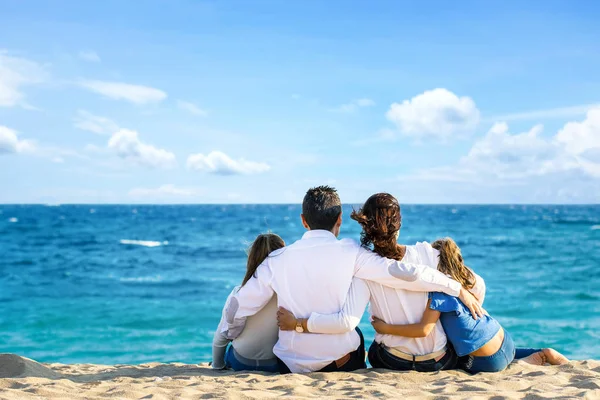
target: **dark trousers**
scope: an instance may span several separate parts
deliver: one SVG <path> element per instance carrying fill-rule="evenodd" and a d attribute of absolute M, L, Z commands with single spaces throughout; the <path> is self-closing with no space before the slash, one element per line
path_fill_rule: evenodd
<path fill-rule="evenodd" d="M 441 370 L 453 369 L 456 367 L 458 358 L 452 346 L 448 343 L 448 349 L 445 355 L 438 361 L 433 360 L 419 361 L 410 361 L 399 358 L 390 353 L 380 344 L 374 341 L 370 346 L 368 354 L 369 361 L 373 368 L 383 368 L 402 371 L 433 372 Z"/>
<path fill-rule="evenodd" d="M 360 345 L 356 350 L 350 353 L 350 359 L 342 366 L 338 367 L 335 361 L 329 364 L 323 368 L 314 372 L 349 372 L 366 368 L 365 355 L 365 347 L 364 338 L 361 331 L 357 326 L 356 331 L 360 338 Z M 287 374 L 291 372 L 285 363 L 278 359 L 279 372 L 282 374 Z"/>

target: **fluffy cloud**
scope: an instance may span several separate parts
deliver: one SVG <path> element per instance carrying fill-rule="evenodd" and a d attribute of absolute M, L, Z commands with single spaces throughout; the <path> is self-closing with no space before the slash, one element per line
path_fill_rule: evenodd
<path fill-rule="evenodd" d="M 4 126 L 0 126 L 0 154 L 21 153 L 30 153 L 34 152 L 36 147 L 34 142 L 29 140 L 19 140 L 17 132 L 11 129 Z"/>
<path fill-rule="evenodd" d="M 183 101 L 182 100 L 178 100 L 177 102 L 177 106 L 181 109 L 190 113 L 197 116 L 207 116 L 208 112 L 192 103 Z"/>
<path fill-rule="evenodd" d="M 134 188 L 129 191 L 129 196 L 138 198 L 159 197 L 188 197 L 201 195 L 204 191 L 200 188 L 194 187 L 178 187 L 172 184 L 168 184 L 157 187 L 159 188 Z"/>
<path fill-rule="evenodd" d="M 92 80 L 83 80 L 78 83 L 81 87 L 109 98 L 117 100 L 124 100 L 139 105 L 159 102 L 163 100 L 167 97 L 166 93 L 158 89 L 150 87 L 117 82 L 112 82 Z"/>
<path fill-rule="evenodd" d="M 96 52 L 92 51 L 80 51 L 78 55 L 80 59 L 84 60 L 84 61 L 97 63 L 101 61 L 100 57 L 99 56 Z"/>
<path fill-rule="evenodd" d="M 190 155 L 187 160 L 187 167 L 192 170 L 200 171 L 220 175 L 256 174 L 265 172 L 270 170 L 270 166 L 268 164 L 260 162 L 247 161 L 243 159 L 234 160 L 227 155 L 219 151 L 213 151 L 206 156 L 200 153 Z"/>
<path fill-rule="evenodd" d="M 539 124 L 524 133 L 510 134 L 507 123 L 496 123 L 483 138 L 476 141 L 466 156 L 461 159 L 457 165 L 434 168 L 420 171 L 411 179 L 452 182 L 465 182 L 488 185 L 512 183 L 517 183 L 537 188 L 540 182 L 565 189 L 575 182 L 597 182 L 600 177 L 600 108 L 588 111 L 585 119 L 580 122 L 569 122 L 553 136 L 545 137 L 541 135 L 543 127 Z"/>
<path fill-rule="evenodd" d="M 42 82 L 46 77 L 46 73 L 43 67 L 34 62 L 21 58 L 8 56 L 5 51 L 0 50 L 0 107 L 10 107 L 18 105 L 27 108 L 31 107 L 25 101 L 25 96 L 22 91 L 22 87 L 25 86 Z"/>
<path fill-rule="evenodd" d="M 351 113 L 357 111 L 359 108 L 370 107 L 374 106 L 376 104 L 373 100 L 366 98 L 362 98 L 360 99 L 356 99 L 348 103 L 341 105 L 330 110 L 332 112 Z"/>
<path fill-rule="evenodd" d="M 138 132 L 125 129 L 121 129 L 112 135 L 108 143 L 108 148 L 116 153 L 120 157 L 137 164 L 152 167 L 172 167 L 175 163 L 175 155 L 170 152 L 142 142 L 139 138 Z"/>
<path fill-rule="evenodd" d="M 74 120 L 74 126 L 79 129 L 92 132 L 98 134 L 111 134 L 119 130 L 119 126 L 113 121 L 107 118 L 95 115 L 84 110 L 78 110 L 77 116 Z"/>
<path fill-rule="evenodd" d="M 396 124 L 401 134 L 420 139 L 431 138 L 435 139 L 446 140 L 455 135 L 461 135 L 474 129 L 479 121 L 480 113 L 471 97 L 459 97 L 445 88 L 438 88 L 423 93 L 401 103 L 393 103 L 387 113 L 387 119 Z"/>

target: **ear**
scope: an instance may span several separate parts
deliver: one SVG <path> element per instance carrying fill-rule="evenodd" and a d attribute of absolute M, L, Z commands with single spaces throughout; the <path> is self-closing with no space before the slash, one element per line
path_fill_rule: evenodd
<path fill-rule="evenodd" d="M 303 214 L 301 214 L 301 218 L 302 224 L 307 230 L 310 230 L 310 227 L 306 221 L 306 220 Z"/>
<path fill-rule="evenodd" d="M 340 214 L 336 223 L 336 224 L 339 228 L 342 224 L 343 217 L 343 213 L 341 211 Z"/>

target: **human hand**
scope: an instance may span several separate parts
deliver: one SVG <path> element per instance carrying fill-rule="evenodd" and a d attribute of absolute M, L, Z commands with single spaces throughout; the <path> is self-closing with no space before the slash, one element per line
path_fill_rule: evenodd
<path fill-rule="evenodd" d="M 462 302 L 470 311 L 474 319 L 478 320 L 477 319 L 485 315 L 485 311 L 479 302 L 476 297 L 467 290 L 461 287 L 459 298 Z"/>
<path fill-rule="evenodd" d="M 295 330 L 297 324 L 297 320 L 293 314 L 289 311 L 283 307 L 279 307 L 277 313 L 277 317 L 279 329 L 286 331 Z"/>
<path fill-rule="evenodd" d="M 374 316 L 372 316 L 371 323 L 376 332 L 382 334 L 386 334 L 387 332 L 387 328 L 389 325 L 382 320 Z"/>

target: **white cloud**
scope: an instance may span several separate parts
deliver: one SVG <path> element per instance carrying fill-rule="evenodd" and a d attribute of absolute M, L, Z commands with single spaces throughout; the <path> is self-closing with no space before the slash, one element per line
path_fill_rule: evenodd
<path fill-rule="evenodd" d="M 374 106 L 376 104 L 373 100 L 366 98 L 362 98 L 360 99 L 355 99 L 348 103 L 340 105 L 340 106 L 330 109 L 330 111 L 334 112 L 347 113 L 351 113 L 356 111 L 361 108 L 370 107 Z"/>
<path fill-rule="evenodd" d="M 36 63 L 22 58 L 8 56 L 5 51 L 0 50 L 0 107 L 7 107 L 20 106 L 26 108 L 34 108 L 26 103 L 24 94 L 21 89 L 25 86 L 43 82 L 46 78 L 46 73 L 43 67 Z"/>
<path fill-rule="evenodd" d="M 140 165 L 152 167 L 172 167 L 175 163 L 175 155 L 167 150 L 161 149 L 142 142 L 139 138 L 138 132 L 125 129 L 121 129 L 112 135 L 108 143 L 108 148 L 114 151 L 120 157 Z"/>
<path fill-rule="evenodd" d="M 89 51 L 80 51 L 78 55 L 80 59 L 84 60 L 84 61 L 97 63 L 101 61 L 100 57 L 99 56 L 96 52 L 87 50 Z"/>
<path fill-rule="evenodd" d="M 399 131 L 404 135 L 419 139 L 424 139 L 428 138 L 446 140 L 455 135 L 461 136 L 475 128 L 479 121 L 480 113 L 471 97 L 459 97 L 445 88 L 438 88 L 433 90 L 427 91 L 401 103 L 393 103 L 387 113 L 387 119 L 396 124 Z"/>
<path fill-rule="evenodd" d="M 192 170 L 201 171 L 214 174 L 221 175 L 254 174 L 262 173 L 270 170 L 270 166 L 266 163 L 249 161 L 242 159 L 234 160 L 227 155 L 219 151 L 213 151 L 206 156 L 200 153 L 190 155 L 187 160 L 187 167 Z"/>
<path fill-rule="evenodd" d="M 157 197 L 186 197 L 197 196 L 201 195 L 204 191 L 203 189 L 196 187 L 179 187 L 173 184 L 166 184 L 155 188 L 145 188 L 141 187 L 137 188 L 134 188 L 129 191 L 129 196 L 138 198 Z"/>
<path fill-rule="evenodd" d="M 419 171 L 414 175 L 402 179 L 448 182 L 459 182 L 489 186 L 508 183 L 526 185 L 530 191 L 543 188 L 543 185 L 560 187 L 563 191 L 580 182 L 596 182 L 600 186 L 600 112 L 599 108 L 588 112 L 586 118 L 580 122 L 569 122 L 554 136 L 546 137 L 542 136 L 543 126 L 537 125 L 523 133 L 513 134 L 509 132 L 508 125 L 504 122 L 494 124 L 485 136 L 474 143 L 468 154 L 455 165 L 433 168 Z"/>
<path fill-rule="evenodd" d="M 208 112 L 192 103 L 180 100 L 177 101 L 177 106 L 181 109 L 190 113 L 197 116 L 207 116 Z"/>
<path fill-rule="evenodd" d="M 16 131 L 4 126 L 0 126 L 0 154 L 21 153 L 30 153 L 34 152 L 36 147 L 34 142 L 29 140 L 20 140 Z"/>
<path fill-rule="evenodd" d="M 112 82 L 92 80 L 82 80 L 77 83 L 81 87 L 115 100 L 124 100 L 139 105 L 159 102 L 165 99 L 167 95 L 164 91 L 154 88 L 140 85 L 136 85 L 118 82 Z"/>
<path fill-rule="evenodd" d="M 97 116 L 91 113 L 84 110 L 78 110 L 77 116 L 74 120 L 74 126 L 79 129 L 92 132 L 98 134 L 111 134 L 119 130 L 119 126 L 113 121 L 105 117 Z"/>

